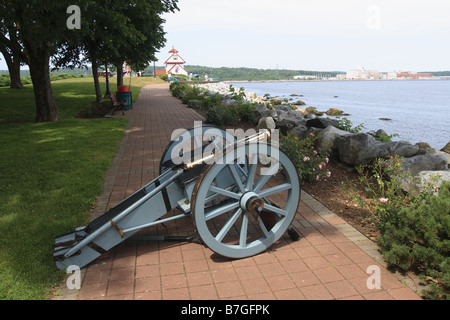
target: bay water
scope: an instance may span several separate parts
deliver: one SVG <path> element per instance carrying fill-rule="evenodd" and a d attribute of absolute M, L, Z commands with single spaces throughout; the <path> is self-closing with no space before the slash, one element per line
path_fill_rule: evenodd
<path fill-rule="evenodd" d="M 311 106 L 320 111 L 326 111 L 330 108 L 337 108 L 350 115 L 344 117 L 351 121 L 353 127 L 363 124 L 362 132 L 376 131 L 381 128 L 386 131 L 388 135 L 399 134 L 392 141 L 407 141 L 411 143 L 426 142 L 432 147 L 439 150 L 445 146 L 450 140 L 450 80 L 402 80 L 388 81 L 303 81 L 269 82 L 230 82 L 236 88 L 242 87 L 248 92 L 254 92 L 261 97 L 268 93 L 272 97 L 294 99 L 290 101 L 303 100 L 306 104 L 300 108 Z M 302 96 L 290 96 L 294 94 Z"/>

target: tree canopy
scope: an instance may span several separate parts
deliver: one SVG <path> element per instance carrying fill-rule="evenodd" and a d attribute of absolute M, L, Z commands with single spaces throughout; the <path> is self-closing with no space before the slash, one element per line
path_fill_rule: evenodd
<path fill-rule="evenodd" d="M 124 61 L 132 60 L 135 65 L 144 66 L 154 59 L 155 52 L 164 46 L 165 38 L 165 33 L 162 26 L 165 21 L 161 18 L 161 14 L 177 10 L 177 0 L 134 0 L 130 1 L 122 0 L 61 0 L 57 1 L 49 0 L 3 0 L 0 6 L 0 28 L 15 27 L 17 37 L 16 41 L 23 49 L 25 60 L 29 67 L 34 89 L 36 104 L 36 121 L 56 121 L 60 118 L 51 87 L 50 76 L 50 58 L 58 67 L 77 66 L 88 60 L 94 66 L 109 64 L 119 65 Z M 76 6 L 79 10 L 79 17 L 73 17 L 67 12 L 70 6 Z M 78 19 L 79 28 L 69 28 L 69 19 Z M 14 37 L 8 36 L 8 41 L 14 41 Z"/>

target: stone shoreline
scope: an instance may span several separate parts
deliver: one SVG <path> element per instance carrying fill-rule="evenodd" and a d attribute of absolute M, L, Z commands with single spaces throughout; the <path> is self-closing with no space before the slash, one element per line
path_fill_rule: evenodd
<path fill-rule="evenodd" d="M 244 91 L 244 100 L 250 103 L 257 103 L 258 105 L 250 114 L 250 121 L 260 128 L 279 129 L 283 134 L 290 133 L 301 138 L 312 132 L 316 135 L 318 144 L 318 151 L 333 155 L 346 164 L 355 167 L 372 163 L 377 158 L 386 158 L 396 155 L 403 157 L 403 167 L 406 172 L 410 172 L 412 178 L 407 178 L 402 181 L 403 189 L 413 195 L 417 197 L 427 184 L 434 177 L 439 177 L 439 185 L 443 180 L 450 181 L 450 172 L 449 168 L 450 156 L 449 152 L 450 142 L 441 150 L 433 149 L 427 142 L 420 142 L 415 144 L 405 141 L 397 141 L 385 142 L 379 141 L 372 135 L 368 133 L 352 133 L 336 128 L 337 121 L 321 117 L 320 113 L 309 110 L 301 109 L 293 110 L 290 105 L 279 105 L 269 108 L 267 99 L 257 96 L 255 92 Z M 232 103 L 233 97 L 229 84 L 220 82 L 195 85 L 204 88 L 211 94 L 217 93 L 223 95 L 225 99 L 225 104 Z M 240 90 L 235 87 L 236 93 Z M 378 131 L 385 135 L 383 130 Z"/>

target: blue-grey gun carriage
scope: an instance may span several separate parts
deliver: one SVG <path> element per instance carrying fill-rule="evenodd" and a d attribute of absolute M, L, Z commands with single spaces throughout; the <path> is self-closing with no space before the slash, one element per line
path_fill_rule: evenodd
<path fill-rule="evenodd" d="M 300 183 L 296 168 L 288 156 L 273 144 L 268 143 L 270 131 L 262 131 L 240 139 L 226 131 L 215 127 L 202 126 L 181 132 L 167 147 L 160 162 L 160 175 L 152 181 L 87 225 L 67 234 L 56 237 L 54 241 L 54 258 L 57 268 L 64 270 L 73 265 L 82 268 L 103 254 L 142 230 L 159 224 L 190 215 L 197 239 L 216 253 L 231 258 L 243 258 L 255 255 L 264 251 L 282 237 L 289 228 L 297 211 L 300 195 Z"/>

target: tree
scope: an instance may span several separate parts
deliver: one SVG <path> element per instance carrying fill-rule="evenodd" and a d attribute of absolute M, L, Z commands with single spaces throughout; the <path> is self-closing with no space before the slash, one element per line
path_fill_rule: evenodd
<path fill-rule="evenodd" d="M 4 0 L 4 6 L 1 10 L 1 17 L 8 17 L 16 23 L 18 34 L 18 40 L 22 43 L 25 50 L 26 60 L 29 67 L 33 85 L 36 107 L 36 122 L 54 121 L 58 121 L 60 117 L 51 86 L 49 62 L 52 55 L 55 51 L 60 40 L 68 36 L 68 32 L 66 24 L 66 9 L 70 5 L 69 1 L 63 0 L 58 1 L 40 0 L 30 0 L 26 1 L 16 0 Z"/>
<path fill-rule="evenodd" d="M 118 61 L 120 57 L 127 56 L 123 49 L 128 45 L 142 52 L 150 47 L 138 47 L 150 38 L 149 43 L 155 45 L 148 54 L 142 55 L 150 58 L 155 49 L 161 47 L 164 40 L 161 24 L 165 21 L 159 17 L 160 14 L 178 9 L 176 5 L 178 0 L 136 0 L 132 1 L 120 0 L 108 0 L 104 1 L 88 0 L 61 0 L 57 1 L 49 0 L 3 0 L 4 5 L 0 7 L 0 18 L 6 17 L 16 22 L 19 38 L 25 50 L 26 58 L 33 84 L 36 104 L 36 122 L 53 121 L 58 121 L 60 117 L 53 93 L 50 80 L 50 58 L 58 52 L 58 48 L 63 47 L 68 48 L 68 52 L 59 51 L 63 62 L 65 54 L 73 60 L 74 52 L 83 52 L 94 66 L 103 65 L 109 61 Z M 75 3 L 81 10 L 81 29 L 70 30 L 67 26 L 67 8 Z M 140 9 L 144 14 L 143 19 L 135 20 L 146 26 L 137 25 L 133 23 L 133 18 L 126 15 L 135 12 Z M 147 30 L 147 25 L 151 25 L 155 32 L 143 33 L 139 28 Z"/>
<path fill-rule="evenodd" d="M 23 52 L 23 48 L 18 39 L 17 29 L 13 26 L 7 27 L 3 25 L 0 25 L 0 29 L 2 30 L 0 37 L 0 51 L 3 55 L 6 63 L 7 64 L 10 77 L 10 89 L 19 89 L 23 87 L 21 80 L 20 71 L 20 66 L 24 63 L 25 59 Z"/>
<path fill-rule="evenodd" d="M 10 80 L 10 87 L 13 89 L 19 89 L 23 87 L 22 82 L 21 84 L 20 69 L 21 65 L 25 62 L 25 57 L 23 53 L 23 47 L 18 37 L 17 23 L 13 19 L 9 12 L 5 6 L 5 3 L 0 3 L 0 12 L 2 13 L 0 16 L 0 51 L 3 55 L 9 70 Z"/>
<path fill-rule="evenodd" d="M 124 61 L 129 62 L 134 70 L 144 70 L 149 64 L 149 62 L 156 60 L 155 55 L 165 44 L 165 33 L 162 26 L 165 21 L 161 16 L 162 13 L 178 11 L 177 0 L 143 0 L 131 2 L 122 7 L 122 12 L 129 20 L 128 24 L 132 32 L 123 33 L 123 28 L 119 31 L 121 36 L 114 41 L 114 52 L 111 56 L 111 62 L 117 67 L 117 85 L 123 85 L 123 79 L 122 66 Z"/>

